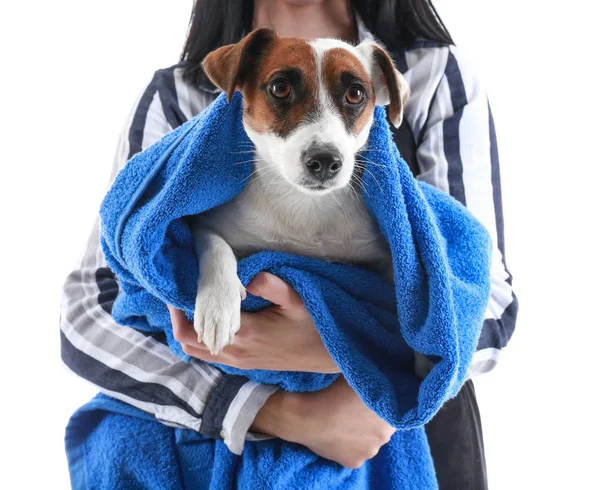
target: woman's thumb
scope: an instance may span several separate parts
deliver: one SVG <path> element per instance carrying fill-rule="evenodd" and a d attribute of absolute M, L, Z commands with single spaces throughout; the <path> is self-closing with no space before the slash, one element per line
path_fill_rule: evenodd
<path fill-rule="evenodd" d="M 274 275 L 266 272 L 259 272 L 248 285 L 246 289 L 251 294 L 265 299 L 276 305 L 280 306 L 283 309 L 291 309 L 304 306 L 302 300 L 290 285 L 281 279 Z"/>

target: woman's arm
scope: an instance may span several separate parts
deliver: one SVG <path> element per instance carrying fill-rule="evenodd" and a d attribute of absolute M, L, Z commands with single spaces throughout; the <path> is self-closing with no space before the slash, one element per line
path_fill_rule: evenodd
<path fill-rule="evenodd" d="M 421 179 L 448 193 L 466 206 L 487 229 L 493 241 L 491 280 L 491 294 L 477 350 L 471 365 L 470 376 L 490 371 L 496 364 L 501 351 L 505 348 L 515 329 L 518 303 L 512 287 L 512 279 L 505 262 L 504 229 L 499 162 L 494 123 L 487 97 L 481 82 L 455 47 L 422 47 L 418 43 L 406 53 L 407 76 L 412 92 L 406 108 L 406 116 L 415 136 L 417 147 L 417 160 Z"/>
<path fill-rule="evenodd" d="M 63 362 L 75 373 L 93 383 L 103 392 L 152 414 L 160 421 L 166 424 L 196 430 L 210 437 L 224 439 L 232 451 L 240 453 L 249 427 L 258 411 L 276 388 L 252 382 L 243 377 L 223 375 L 217 369 L 200 361 L 193 361 L 188 365 L 176 356 L 158 339 L 129 327 L 117 325 L 111 317 L 112 304 L 119 291 L 119 284 L 106 264 L 99 242 L 97 221 L 89 238 L 79 267 L 69 275 L 64 285 L 61 312 L 61 345 Z M 134 107 L 121 135 L 110 181 L 132 155 L 144 149 L 168 132 L 188 114 L 196 113 L 203 101 L 183 92 L 187 90 L 178 80 L 176 71 L 163 70 L 157 73 Z M 177 94 L 194 108 L 178 104 Z M 168 88 L 177 87 L 177 92 Z"/>

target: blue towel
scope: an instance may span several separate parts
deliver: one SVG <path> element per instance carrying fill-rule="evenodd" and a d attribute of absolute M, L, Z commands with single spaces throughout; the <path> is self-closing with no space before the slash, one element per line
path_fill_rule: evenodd
<path fill-rule="evenodd" d="M 348 470 L 316 456 L 300 446 L 278 440 L 247 443 L 241 457 L 228 452 L 222 442 L 210 440 L 194 432 L 155 426 L 157 433 L 172 432 L 172 437 L 157 445 L 154 454 L 178 460 L 182 488 L 262 488 L 427 489 L 437 487 L 423 427 L 446 400 L 454 396 L 463 384 L 478 338 L 489 294 L 490 240 L 484 228 L 455 200 L 433 187 L 416 181 L 395 147 L 383 108 L 376 109 L 367 158 L 374 163 L 363 176 L 363 198 L 390 246 L 393 258 L 395 285 L 370 270 L 287 254 L 265 251 L 239 261 L 238 272 L 244 286 L 260 271 L 267 270 L 291 284 L 302 298 L 324 342 L 348 382 L 372 410 L 399 430 L 378 456 L 357 470 Z M 199 269 L 187 217 L 228 202 L 241 192 L 252 171 L 252 163 L 238 149 L 249 144 L 241 120 L 243 98 L 237 93 L 229 104 L 222 94 L 209 108 L 130 160 L 115 180 L 101 207 L 101 242 L 108 264 L 118 277 L 123 290 L 112 308 L 117 322 L 150 332 L 164 332 L 172 351 L 188 360 L 173 337 L 166 302 L 184 310 L 192 320 Z M 123 431 L 135 434 L 133 409 L 102 395 L 76 413 L 69 424 L 67 447 L 72 471 L 81 476 L 81 461 L 102 460 L 108 472 L 103 424 L 94 423 L 95 430 L 82 433 L 87 418 L 118 420 Z M 256 381 L 277 384 L 289 391 L 312 391 L 324 388 L 334 380 L 336 375 L 238 370 L 220 365 L 225 372 L 238 373 Z M 142 466 L 158 466 L 150 458 L 129 451 L 111 454 L 115 474 L 136 479 L 128 473 L 133 457 Z M 422 354 L 433 362 L 433 368 L 423 380 L 414 373 L 414 352 Z M 269 303 L 251 295 L 241 304 L 245 311 L 257 311 Z M 94 488 L 112 488 L 98 482 Z M 139 418 L 151 424 L 140 411 Z"/>

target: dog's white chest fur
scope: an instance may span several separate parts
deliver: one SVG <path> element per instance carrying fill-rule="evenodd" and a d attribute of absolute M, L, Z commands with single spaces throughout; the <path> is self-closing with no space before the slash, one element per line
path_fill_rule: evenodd
<path fill-rule="evenodd" d="M 370 215 L 358 190 L 348 187 L 334 193 L 321 196 L 309 196 L 279 180 L 270 182 L 260 176 L 248 184 L 242 193 L 232 201 L 199 217 L 199 224 L 213 230 L 227 242 L 239 259 L 262 250 L 280 251 L 327 260 L 365 266 L 382 272 L 391 269 L 389 249 L 375 222 Z"/>

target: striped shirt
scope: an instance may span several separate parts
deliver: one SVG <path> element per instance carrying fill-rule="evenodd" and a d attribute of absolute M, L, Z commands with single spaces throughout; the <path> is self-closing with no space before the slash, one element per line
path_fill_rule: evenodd
<path fill-rule="evenodd" d="M 84 251 L 80 267 L 69 275 L 64 285 L 61 313 L 61 344 L 63 360 L 72 371 L 93 383 L 103 392 L 152 414 L 158 420 L 171 426 L 196 430 L 207 436 L 223 440 L 234 453 L 240 454 L 245 440 L 257 438 L 248 431 L 256 414 L 276 387 L 252 382 L 243 377 L 223 374 L 215 367 L 197 360 L 186 363 L 172 353 L 161 339 L 115 323 L 111 316 L 112 305 L 119 291 L 119 284 L 106 264 L 99 242 L 97 221 Z M 467 207 L 489 231 L 494 244 L 491 294 L 478 347 L 470 371 L 471 376 L 489 371 L 494 367 L 514 330 L 518 305 L 504 257 L 503 219 L 498 154 L 493 119 L 484 89 L 456 47 L 428 41 L 416 41 L 412 46 L 394 54 L 395 62 L 410 86 L 411 95 L 405 107 L 405 120 L 413 136 L 418 177 L 451 195 Z M 182 80 L 183 66 L 179 64 L 156 72 L 149 84 L 136 101 L 120 137 L 110 181 L 132 156 L 204 110 L 219 93 L 212 87 L 192 86 Z M 369 34 L 359 22 L 359 40 L 370 38 Z"/>

